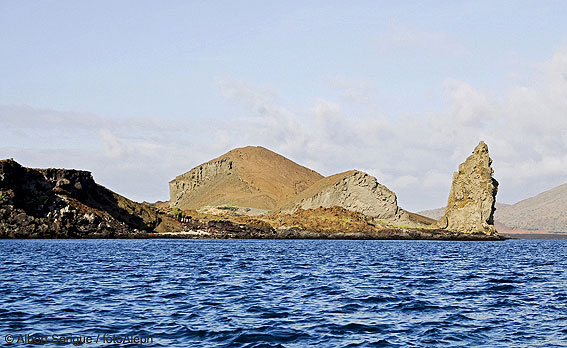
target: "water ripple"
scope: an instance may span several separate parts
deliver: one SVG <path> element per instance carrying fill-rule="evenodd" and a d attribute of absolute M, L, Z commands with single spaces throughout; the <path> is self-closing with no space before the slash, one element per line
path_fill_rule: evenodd
<path fill-rule="evenodd" d="M 0 245 L 0 335 L 14 334 L 134 335 L 154 337 L 153 347 L 514 347 L 567 347 L 567 283 L 567 240 L 519 240 L 500 242 L 349 241 L 127 240 L 1 240 Z"/>

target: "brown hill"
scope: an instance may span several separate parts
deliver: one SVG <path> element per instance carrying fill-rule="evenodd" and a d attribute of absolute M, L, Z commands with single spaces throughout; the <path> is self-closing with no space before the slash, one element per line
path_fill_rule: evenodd
<path fill-rule="evenodd" d="M 249 146 L 235 149 L 217 158 L 196 167 L 186 173 L 179 176 L 170 182 L 170 207 L 184 209 L 197 209 L 204 206 L 227 205 L 233 205 L 270 210 L 275 208 L 280 204 L 301 192 L 319 180 L 323 178 L 319 173 L 298 164 L 280 155 L 262 147 Z"/>
<path fill-rule="evenodd" d="M 538 230 L 543 230 L 553 232 L 567 232 L 567 184 L 564 184 L 530 198 L 521 201 L 513 205 L 504 207 L 496 212 L 496 219 L 511 229 Z"/>
<path fill-rule="evenodd" d="M 397 205 L 397 196 L 386 187 L 378 183 L 376 178 L 360 171 L 352 170 L 321 179 L 310 187 L 286 202 L 279 208 L 283 211 L 294 212 L 300 209 L 309 209 L 339 207 L 364 214 L 393 224 L 418 226 L 434 222 L 426 218 L 406 212 Z"/>

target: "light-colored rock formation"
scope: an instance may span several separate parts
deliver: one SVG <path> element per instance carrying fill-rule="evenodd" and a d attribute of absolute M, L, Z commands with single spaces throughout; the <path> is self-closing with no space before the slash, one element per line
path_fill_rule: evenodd
<path fill-rule="evenodd" d="M 495 205 L 498 183 L 493 177 L 494 172 L 491 166 L 492 161 L 489 156 L 488 147 L 482 140 L 470 156 L 459 167 L 459 171 L 454 173 L 452 185 L 444 215 L 437 223 L 438 227 L 457 232 L 482 232 L 488 234 L 495 233 L 494 223 L 493 216 L 494 218 Z"/>
<path fill-rule="evenodd" d="M 419 214 L 432 219 L 438 220 L 444 216 L 445 212 L 445 207 L 440 208 L 421 211 L 417 213 Z M 495 225 L 499 219 L 499 214 L 501 217 L 503 209 L 504 210 L 508 210 L 513 205 L 496 202 L 495 205 L 496 210 L 495 211 L 494 217 Z"/>
<path fill-rule="evenodd" d="M 393 224 L 400 225 L 418 226 L 422 225 L 418 216 L 407 212 L 398 206 L 396 194 L 383 185 L 379 184 L 376 178 L 360 171 L 353 170 L 338 174 L 322 179 L 280 207 L 282 211 L 293 212 L 299 209 L 305 209 L 328 208 L 336 206 L 349 210 L 358 212 Z M 427 222 L 424 217 L 422 222 Z"/>
<path fill-rule="evenodd" d="M 523 200 L 512 205 L 508 204 L 496 203 L 496 210 L 494 214 L 494 222 L 495 226 L 500 233 L 510 233 L 516 230 L 521 231 L 521 233 L 530 233 L 530 231 L 567 232 L 567 184 L 563 184 L 541 193 L 537 195 Z M 444 215 L 445 207 L 433 210 L 423 211 L 419 213 L 430 218 L 439 219 Z"/>
<path fill-rule="evenodd" d="M 286 158 L 262 147 L 248 147 L 235 149 L 217 158 L 196 167 L 186 173 L 179 176 L 170 182 L 170 204 L 171 208 L 190 209 L 196 209 L 206 206 L 231 205 L 243 207 L 272 210 L 284 201 L 289 199 L 321 179 L 321 175 Z"/>

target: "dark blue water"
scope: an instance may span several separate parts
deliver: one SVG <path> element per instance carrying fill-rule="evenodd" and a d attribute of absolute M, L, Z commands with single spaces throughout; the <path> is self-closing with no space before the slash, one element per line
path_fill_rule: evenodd
<path fill-rule="evenodd" d="M 1 240 L 0 245 L 0 341 L 5 345 L 6 335 L 49 335 L 46 345 L 54 346 L 52 335 L 59 337 L 121 337 L 125 335 L 151 337 L 155 347 L 464 347 L 567 347 L 567 240 L 520 240 L 500 242 L 343 241 L 135 240 Z M 82 346 L 112 346 L 101 341 Z M 140 346 L 133 343 L 113 346 Z"/>

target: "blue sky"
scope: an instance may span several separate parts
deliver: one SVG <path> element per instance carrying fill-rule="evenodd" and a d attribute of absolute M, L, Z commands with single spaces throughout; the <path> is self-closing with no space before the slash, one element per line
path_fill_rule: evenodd
<path fill-rule="evenodd" d="M 0 157 L 13 157 L 26 166 L 64 166 L 91 170 L 99 182 L 131 198 L 150 201 L 168 198 L 168 181 L 204 161 L 241 145 L 262 145 L 327 175 L 354 168 L 368 171 L 397 193 L 401 206 L 412 211 L 445 205 L 452 173 L 481 139 L 488 142 L 501 188 L 498 200 L 511 203 L 567 181 L 567 38 L 566 3 L 562 1 L 381 1 L 0 1 L 0 146 Z"/>

